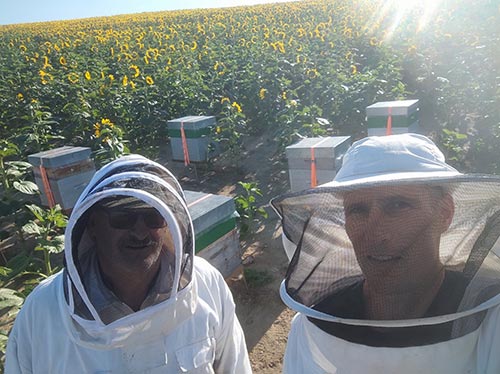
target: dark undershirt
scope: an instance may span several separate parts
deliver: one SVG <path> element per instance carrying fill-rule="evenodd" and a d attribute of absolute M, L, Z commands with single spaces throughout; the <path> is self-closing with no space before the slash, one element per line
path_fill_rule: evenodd
<path fill-rule="evenodd" d="M 424 326 L 396 328 L 375 328 L 367 326 L 357 326 L 325 321 L 309 317 L 310 321 L 325 332 L 340 338 L 354 343 L 378 347 L 405 347 L 433 344 L 450 339 L 453 322 Z M 316 305 L 313 309 L 338 317 L 354 319 L 364 319 L 363 282 L 359 282 L 328 297 Z M 462 299 L 468 281 L 459 272 L 446 271 L 444 280 L 433 302 L 423 317 L 430 317 L 455 313 Z"/>

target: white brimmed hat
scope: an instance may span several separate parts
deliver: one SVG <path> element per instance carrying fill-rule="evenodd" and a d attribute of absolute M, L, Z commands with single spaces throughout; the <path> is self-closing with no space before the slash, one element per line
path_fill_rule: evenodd
<path fill-rule="evenodd" d="M 446 163 L 444 155 L 429 138 L 416 134 L 402 134 L 382 137 L 368 137 L 354 143 L 344 156 L 343 164 L 333 181 L 311 189 L 282 195 L 272 200 L 271 204 L 280 217 L 285 238 L 290 247 L 295 248 L 291 262 L 281 288 L 282 299 L 289 307 L 308 316 L 327 321 L 357 325 L 395 327 L 437 324 L 473 315 L 500 303 L 500 246 L 500 177 L 491 175 L 463 174 Z M 346 192 L 374 187 L 399 186 L 405 185 L 439 186 L 452 196 L 455 207 L 453 219 L 447 231 L 442 234 L 439 249 L 439 257 L 444 268 L 460 272 L 468 285 L 457 313 L 414 320 L 384 321 L 360 320 L 322 313 L 314 309 L 314 305 L 345 286 L 362 280 L 364 276 L 358 263 L 350 240 L 346 232 L 343 199 Z M 459 335 L 469 330 L 462 328 Z"/>
<path fill-rule="evenodd" d="M 461 176 L 462 174 L 446 163 L 444 155 L 432 141 L 423 135 L 409 133 L 392 136 L 368 137 L 353 143 L 344 156 L 342 166 L 332 182 L 326 183 L 322 187 L 351 186 L 377 182 L 412 180 L 423 178 L 427 179 L 446 178 Z"/>

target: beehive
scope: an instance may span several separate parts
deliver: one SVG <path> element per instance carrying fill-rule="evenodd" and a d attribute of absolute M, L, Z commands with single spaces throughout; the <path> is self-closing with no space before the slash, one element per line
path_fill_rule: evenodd
<path fill-rule="evenodd" d="M 313 138 L 306 138 L 293 145 L 286 147 L 286 154 L 288 162 L 289 172 L 290 188 L 292 192 L 303 190 L 331 181 L 335 176 L 342 163 L 342 157 L 351 144 L 351 138 L 348 136 L 339 136 L 335 137 Z"/>
<path fill-rule="evenodd" d="M 241 264 L 241 257 L 236 219 L 238 215 L 235 209 L 234 200 L 229 197 L 186 190 L 185 194 L 188 207 L 193 223 L 195 234 L 195 250 L 197 255 L 206 259 L 220 271 L 224 277 L 230 276 Z"/>
<path fill-rule="evenodd" d="M 59 204 L 63 210 L 68 211 L 72 209 L 79 196 L 91 179 L 95 172 L 95 166 L 93 160 L 90 159 L 91 150 L 87 147 L 81 147 L 66 146 L 34 154 L 28 156 L 28 161 L 33 165 L 34 169 L 35 181 L 41 192 L 41 201 L 43 205 L 48 206 L 52 205 L 52 203 Z"/>
<path fill-rule="evenodd" d="M 419 132 L 419 100 L 402 100 L 398 101 L 378 102 L 369 106 L 366 108 L 367 126 L 367 132 L 368 136 L 373 136 L 388 135 L 388 129 L 387 131 L 389 115 L 391 117 L 390 124 L 390 134 L 398 134 L 412 132 Z"/>
<path fill-rule="evenodd" d="M 170 137 L 172 153 L 172 159 L 177 161 L 202 162 L 207 161 L 211 156 L 216 154 L 217 146 L 213 143 L 210 135 L 216 125 L 216 120 L 214 116 L 188 116 L 176 119 L 170 120 L 167 122 L 169 138 Z"/>

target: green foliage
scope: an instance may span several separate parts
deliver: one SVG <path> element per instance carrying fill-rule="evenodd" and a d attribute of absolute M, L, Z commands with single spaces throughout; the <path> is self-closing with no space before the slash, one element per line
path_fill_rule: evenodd
<path fill-rule="evenodd" d="M 258 187 L 258 182 L 245 182 L 239 181 L 238 184 L 242 187 L 244 191 L 242 194 L 238 194 L 235 198 L 236 209 L 240 217 L 240 231 L 244 234 L 250 229 L 250 223 L 259 217 L 267 218 L 268 214 L 263 207 L 259 207 L 257 203 L 257 197 L 262 196 L 262 192 Z"/>
<path fill-rule="evenodd" d="M 24 125 L 19 128 L 14 137 L 16 142 L 22 150 L 22 154 L 25 155 L 42 151 L 58 145 L 65 138 L 60 133 L 57 126 L 59 123 L 54 119 L 52 114 L 49 110 L 49 106 L 43 106 L 36 100 L 35 100 L 28 104 L 27 103 L 28 114 L 20 118 L 23 120 Z"/>
<path fill-rule="evenodd" d="M 51 262 L 51 254 L 59 253 L 63 250 L 64 238 L 62 231 L 67 223 L 67 218 L 63 213 L 58 205 L 48 210 L 32 204 L 26 206 L 34 218 L 22 227 L 23 233 L 33 237 L 36 243 L 33 251 L 29 250 L 22 251 L 9 260 L 6 265 L 0 267 L 0 362 L 3 362 L 8 335 L 14 319 L 27 296 L 38 283 L 42 280 L 58 271 L 58 267 L 54 268 Z M 37 251 L 41 251 L 43 255 L 41 261 L 36 255 Z"/>
<path fill-rule="evenodd" d="M 19 229 L 28 219 L 23 207 L 29 196 L 38 194 L 38 186 L 27 178 L 32 178 L 31 174 L 32 166 L 28 163 L 23 161 L 15 160 L 19 155 L 19 149 L 15 144 L 6 140 L 0 140 L 0 185 L 1 189 L 0 194 L 0 223 L 4 223 L 11 222 L 15 224 L 18 236 L 22 243 L 23 239 L 22 231 Z M 0 233 L 0 239 L 4 239 L 12 234 L 3 229 Z"/>
<path fill-rule="evenodd" d="M 64 237 L 63 230 L 66 226 L 67 222 L 67 217 L 62 211 L 59 204 L 52 208 L 45 209 L 35 205 L 26 205 L 35 218 L 21 228 L 25 234 L 33 235 L 36 241 L 34 250 L 43 252 L 44 271 L 43 274 L 48 276 L 59 270 L 53 269 L 50 259 L 50 255 L 60 253 L 64 248 Z"/>
<path fill-rule="evenodd" d="M 18 147 L 14 144 L 5 140 L 0 140 L 0 184 L 3 189 L 5 199 L 15 199 L 18 192 L 32 195 L 38 193 L 38 189 L 36 184 L 26 179 L 30 174 L 32 170 L 32 165 L 26 162 L 20 161 L 6 161 L 13 156 L 18 156 L 19 152 Z"/>
<path fill-rule="evenodd" d="M 108 119 L 102 119 L 100 123 L 99 122 L 94 125 L 94 133 L 95 141 L 94 150 L 95 148 L 94 158 L 98 166 L 104 165 L 130 152 L 126 144 L 127 142 L 123 137 L 123 132 L 121 128 L 117 126 Z"/>
<path fill-rule="evenodd" d="M 216 142 L 218 142 L 221 148 L 225 153 L 226 158 L 232 159 L 238 161 L 241 157 L 242 153 L 241 142 L 241 136 L 247 134 L 246 121 L 245 117 L 239 104 L 233 100 L 232 104 L 228 97 L 222 99 L 222 107 L 219 116 L 218 124 L 215 129 L 213 137 Z"/>
<path fill-rule="evenodd" d="M 466 163 L 468 151 L 468 136 L 459 132 L 451 130 L 445 128 L 442 131 L 442 135 L 440 140 L 441 148 L 445 155 L 446 160 L 452 165 L 458 169 L 462 170 L 466 169 Z"/>
<path fill-rule="evenodd" d="M 0 320 L 0 362 L 3 362 L 11 323 L 15 318 L 21 307 L 24 301 L 24 297 L 20 296 L 18 292 L 14 290 L 6 288 L 0 288 L 0 314 L 5 317 Z"/>

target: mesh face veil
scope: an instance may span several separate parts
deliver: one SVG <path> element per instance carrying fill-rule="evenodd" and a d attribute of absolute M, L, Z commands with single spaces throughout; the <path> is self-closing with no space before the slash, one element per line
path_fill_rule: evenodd
<path fill-rule="evenodd" d="M 66 231 L 65 268 L 65 295 L 72 320 L 67 323 L 73 324 L 76 339 L 94 346 L 119 346 L 124 340 L 162 333 L 174 328 L 193 313 L 196 301 L 192 280 L 194 248 L 194 233 L 191 218 L 181 189 L 177 181 L 167 169 L 141 156 L 133 155 L 114 161 L 97 172 L 79 199 L 72 213 Z M 131 231 L 122 228 L 137 224 L 158 232 L 157 237 L 147 239 L 158 243 L 160 269 L 147 298 L 147 306 L 134 313 L 117 313 L 113 305 L 115 301 L 104 293 L 96 292 L 95 282 L 101 282 L 88 275 L 100 272 L 91 270 L 95 263 L 96 244 L 89 230 L 89 217 L 97 210 L 101 211 L 111 224 L 119 225 L 113 229 L 123 232 Z M 118 260 L 113 256 L 113 262 Z"/>
<path fill-rule="evenodd" d="M 443 330 L 437 341 L 461 336 L 477 329 L 489 308 L 500 304 L 500 250 L 498 240 L 500 233 L 500 177 L 461 174 L 444 162 L 444 156 L 428 138 L 414 134 L 390 136 L 366 138 L 353 144 L 345 156 L 343 165 L 334 181 L 314 189 L 281 196 L 271 202 L 282 220 L 283 234 L 296 248 L 281 288 L 281 296 L 288 306 L 308 316 L 324 329 L 338 331 L 338 326 L 375 327 L 380 331 L 403 328 L 414 335 L 412 328 L 427 326 Z"/>

